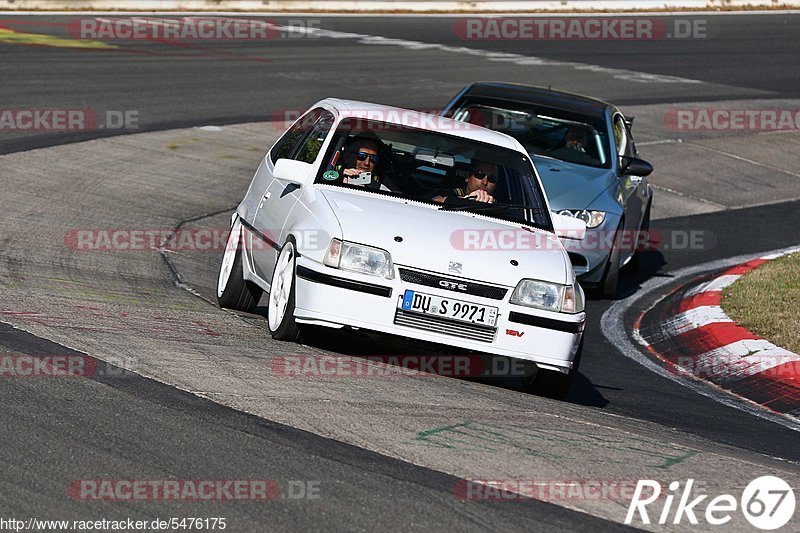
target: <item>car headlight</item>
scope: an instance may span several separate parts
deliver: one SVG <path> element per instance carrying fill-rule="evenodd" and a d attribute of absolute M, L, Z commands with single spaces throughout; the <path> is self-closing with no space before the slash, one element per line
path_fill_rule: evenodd
<path fill-rule="evenodd" d="M 565 209 L 558 212 L 558 214 L 580 219 L 586 223 L 587 228 L 594 228 L 602 224 L 607 213 L 602 211 L 580 210 L 573 210 Z"/>
<path fill-rule="evenodd" d="M 332 239 L 323 261 L 325 265 L 336 268 L 390 279 L 394 278 L 393 264 L 389 253 L 381 249 L 343 241 L 336 239 Z"/>
<path fill-rule="evenodd" d="M 515 287 L 509 303 L 552 311 L 573 314 L 584 311 L 583 295 L 580 289 L 574 285 L 567 286 L 536 280 L 524 279 Z"/>

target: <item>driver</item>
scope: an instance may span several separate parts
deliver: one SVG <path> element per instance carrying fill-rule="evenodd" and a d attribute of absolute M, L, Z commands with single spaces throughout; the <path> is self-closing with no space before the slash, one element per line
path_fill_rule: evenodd
<path fill-rule="evenodd" d="M 564 142 L 564 147 L 570 149 L 585 153 L 588 142 L 588 134 L 584 127 L 571 126 L 565 133 Z"/>
<path fill-rule="evenodd" d="M 489 203 L 494 203 L 495 199 L 493 195 L 498 179 L 499 169 L 497 165 L 483 161 L 475 160 L 466 179 L 464 187 L 458 187 L 447 192 L 439 193 L 432 198 L 433 201 L 445 203 L 452 203 L 459 198 L 472 200 Z"/>

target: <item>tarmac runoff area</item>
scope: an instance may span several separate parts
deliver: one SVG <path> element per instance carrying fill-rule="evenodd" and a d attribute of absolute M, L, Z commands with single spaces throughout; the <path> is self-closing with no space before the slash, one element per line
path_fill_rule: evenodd
<path fill-rule="evenodd" d="M 158 251 L 85 252 L 70 246 L 69 236 L 74 230 L 112 228 L 170 230 L 182 223 L 184 228 L 225 228 L 259 161 L 283 129 L 283 125 L 260 123 L 129 135 L 0 156 L 0 195 L 5 199 L 0 274 L 0 320 L 34 334 L 236 409 L 466 479 L 566 479 L 615 481 L 630 486 L 632 479 L 702 480 L 704 494 L 739 493 L 753 478 L 771 473 L 800 487 L 799 465 L 745 452 L 647 422 L 607 414 L 597 409 L 534 397 L 468 380 L 435 377 L 383 375 L 342 377 L 282 376 L 272 370 L 275 357 L 334 355 L 320 348 L 275 342 L 268 336 L 262 316 L 234 314 L 212 305 L 221 251 L 164 251 L 175 270 L 171 273 Z M 665 106 L 625 107 L 624 111 L 637 117 L 635 126 L 642 156 L 656 165 L 654 219 L 800 198 L 795 150 L 800 133 L 672 131 L 664 125 Z M 620 522 L 624 520 L 630 497 L 549 497 L 554 503 Z M 769 107 L 798 108 L 797 102 L 737 102 L 744 110 Z M 747 524 L 739 513 L 728 526 L 742 528 Z M 684 527 L 655 525 L 645 528 L 678 531 Z M 700 108 L 731 107 L 731 103 L 705 103 Z"/>

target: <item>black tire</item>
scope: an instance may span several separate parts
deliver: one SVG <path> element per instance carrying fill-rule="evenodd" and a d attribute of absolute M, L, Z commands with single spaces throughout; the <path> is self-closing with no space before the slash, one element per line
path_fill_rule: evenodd
<path fill-rule="evenodd" d="M 647 241 L 643 242 L 637 237 L 636 241 L 637 249 L 634 254 L 628 265 L 631 271 L 636 272 L 642 271 L 644 254 L 646 250 Z M 650 216 L 652 200 L 650 200 L 645 211 L 640 230 L 640 235 L 649 233 L 650 223 Z"/>
<path fill-rule="evenodd" d="M 293 342 L 299 339 L 300 333 L 300 328 L 294 317 L 296 284 L 296 253 L 294 241 L 287 241 L 279 253 L 272 279 L 268 307 L 267 327 L 274 339 Z M 280 299 L 280 291 L 283 291 L 288 280 L 289 286 L 287 300 L 281 318 L 276 322 L 275 314 L 280 304 L 272 298 Z M 280 270 L 282 263 L 287 260 L 286 269 Z"/>
<path fill-rule="evenodd" d="M 534 378 L 522 378 L 523 390 L 527 393 L 558 400 L 563 400 L 567 395 L 578 372 L 582 356 L 583 344 L 583 338 L 582 338 L 577 351 L 574 361 L 573 368 L 566 374 L 556 371 L 542 369 L 538 369 Z"/>
<path fill-rule="evenodd" d="M 603 276 L 594 292 L 598 297 L 606 299 L 612 299 L 616 294 L 618 285 L 620 266 L 620 239 L 622 228 L 624 228 L 624 221 L 621 221 L 619 226 L 616 230 L 612 248 L 607 260 Z"/>
<path fill-rule="evenodd" d="M 220 270 L 220 279 L 218 279 L 217 299 L 220 307 L 248 312 L 253 311 L 257 306 L 263 292 L 257 285 L 244 279 L 242 252 L 242 234 L 238 220 L 233 226 L 226 247 L 226 255 L 229 251 L 235 254 L 228 279 L 222 291 L 219 290 L 222 283 L 221 278 L 223 274 L 222 270 L 225 265 L 226 257 L 224 254 Z M 234 237 L 238 240 L 233 250 L 232 242 Z"/>

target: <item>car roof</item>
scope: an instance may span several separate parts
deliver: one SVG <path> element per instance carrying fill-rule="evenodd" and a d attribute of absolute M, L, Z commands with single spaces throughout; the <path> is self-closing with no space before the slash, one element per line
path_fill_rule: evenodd
<path fill-rule="evenodd" d="M 418 111 L 360 101 L 329 98 L 316 103 L 313 107 L 327 107 L 335 110 L 340 117 L 345 118 L 350 117 L 395 123 L 412 128 L 445 133 L 455 136 L 499 146 L 527 154 L 521 144 L 511 136 L 472 124 Z"/>
<path fill-rule="evenodd" d="M 569 92 L 538 86 L 499 82 L 477 82 L 468 87 L 461 96 L 482 97 L 512 101 L 530 104 L 536 104 L 596 118 L 604 118 L 606 109 L 613 106 L 605 101 Z"/>

